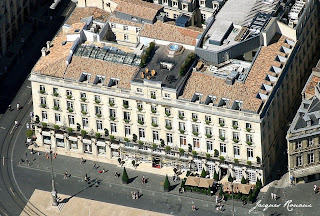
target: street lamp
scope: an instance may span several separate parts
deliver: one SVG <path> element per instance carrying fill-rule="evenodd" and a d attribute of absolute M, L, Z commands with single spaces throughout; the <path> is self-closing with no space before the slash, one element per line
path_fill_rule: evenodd
<path fill-rule="evenodd" d="M 234 186 L 232 182 L 231 184 L 232 198 L 232 216 L 236 215 L 235 214 L 234 207 L 234 203 L 233 194 L 234 196 L 233 189 Z"/>
<path fill-rule="evenodd" d="M 57 196 L 57 192 L 55 188 L 54 176 L 53 169 L 53 160 L 52 156 L 53 152 L 51 149 L 51 145 L 50 148 L 49 154 L 47 154 L 47 158 L 48 160 L 50 156 L 51 167 L 52 187 L 51 195 L 52 197 L 53 203 L 52 201 L 52 206 L 58 206 Z M 56 153 L 54 153 L 54 160 L 56 157 Z"/>

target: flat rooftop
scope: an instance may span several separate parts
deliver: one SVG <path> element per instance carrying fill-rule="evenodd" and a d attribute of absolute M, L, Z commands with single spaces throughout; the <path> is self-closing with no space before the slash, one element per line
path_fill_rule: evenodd
<path fill-rule="evenodd" d="M 162 82 L 163 87 L 171 88 L 176 89 L 179 85 L 182 78 L 179 73 L 181 65 L 182 65 L 187 57 L 192 51 L 185 49 L 182 54 L 178 55 L 174 57 L 169 57 L 167 54 L 167 50 L 168 46 L 156 45 L 155 52 L 150 61 L 145 67 L 140 69 L 140 70 L 133 79 L 134 82 L 142 82 L 149 77 L 150 80 L 153 81 Z M 146 72 L 146 68 L 149 73 L 145 73 L 144 77 L 142 79 L 141 72 Z M 164 64 L 166 66 L 173 67 L 169 70 L 164 68 Z M 151 72 L 153 69 L 156 74 L 152 77 Z"/>
<path fill-rule="evenodd" d="M 222 7 L 216 16 L 214 22 L 208 31 L 206 35 L 208 39 L 205 42 L 203 46 L 210 50 L 217 51 L 233 45 L 239 43 L 239 41 L 235 39 L 238 34 L 243 32 L 241 30 L 243 26 L 249 27 L 259 13 L 268 14 L 272 13 L 276 6 L 279 1 L 274 1 L 271 3 L 265 3 L 261 1 L 245 0 L 228 0 Z M 221 42 L 223 45 L 218 45 L 212 44 L 212 41 Z"/>

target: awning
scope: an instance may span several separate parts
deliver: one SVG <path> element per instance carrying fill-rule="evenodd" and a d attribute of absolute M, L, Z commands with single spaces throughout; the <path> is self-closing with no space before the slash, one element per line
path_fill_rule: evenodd
<path fill-rule="evenodd" d="M 200 182 L 198 186 L 198 187 L 207 188 L 212 187 L 214 182 L 214 181 L 213 179 L 201 178 L 200 177 Z"/>
<path fill-rule="evenodd" d="M 51 135 L 50 131 L 42 131 L 42 135 L 45 136 L 51 136 Z"/>
<path fill-rule="evenodd" d="M 186 180 L 185 185 L 194 186 L 198 186 L 200 182 L 200 177 L 189 176 L 187 179 L 187 182 Z"/>
<path fill-rule="evenodd" d="M 87 139 L 83 139 L 83 143 L 87 144 L 91 144 L 91 140 Z"/>
<path fill-rule="evenodd" d="M 111 148 L 114 149 L 119 149 L 120 146 L 115 144 L 111 144 Z"/>
<path fill-rule="evenodd" d="M 72 141 L 77 141 L 77 137 L 71 136 L 70 135 L 68 139 Z"/>
<path fill-rule="evenodd" d="M 97 141 L 96 145 L 99 146 L 105 147 L 104 146 L 106 145 L 105 142 L 99 141 Z"/>
<path fill-rule="evenodd" d="M 64 138 L 63 134 L 55 134 L 55 137 L 59 139 L 64 139 Z"/>
<path fill-rule="evenodd" d="M 253 185 L 249 184 L 245 184 L 235 183 L 227 182 L 223 184 L 223 190 L 224 192 L 228 192 L 231 191 L 232 186 L 233 184 L 233 191 L 234 193 L 238 193 L 241 192 L 243 194 L 249 194 L 251 188 L 252 189 L 253 189 Z"/>

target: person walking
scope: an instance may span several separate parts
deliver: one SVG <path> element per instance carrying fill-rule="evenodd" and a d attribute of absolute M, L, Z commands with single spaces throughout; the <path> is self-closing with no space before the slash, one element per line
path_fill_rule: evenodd
<path fill-rule="evenodd" d="M 195 211 L 196 209 L 195 205 L 192 205 L 192 211 Z"/>
<path fill-rule="evenodd" d="M 80 164 L 84 164 L 84 160 L 82 156 L 81 158 L 81 160 Z"/>
<path fill-rule="evenodd" d="M 26 127 L 28 131 L 30 128 L 30 127 L 29 123 L 26 123 Z"/>
<path fill-rule="evenodd" d="M 85 174 L 84 181 L 87 182 L 88 182 L 88 176 L 89 175 Z"/>
<path fill-rule="evenodd" d="M 96 169 L 97 169 L 97 167 L 96 163 L 94 163 L 93 168 Z"/>
<path fill-rule="evenodd" d="M 142 176 L 142 184 L 146 183 L 145 182 L 145 178 L 146 177 Z"/>
<path fill-rule="evenodd" d="M 17 103 L 17 108 L 18 112 L 20 109 L 20 105 L 21 104 Z"/>
<path fill-rule="evenodd" d="M 8 110 L 11 111 L 12 111 L 12 108 L 10 103 L 8 106 Z"/>
<path fill-rule="evenodd" d="M 17 120 L 15 120 L 15 128 L 17 128 L 19 124 Z"/>
<path fill-rule="evenodd" d="M 317 185 L 314 185 L 314 194 L 318 193 L 317 192 Z"/>
<path fill-rule="evenodd" d="M 105 169 L 103 167 L 102 172 L 103 173 L 105 173 Z"/>
<path fill-rule="evenodd" d="M 66 170 L 64 174 L 64 179 L 67 179 L 68 177 L 68 172 Z"/>

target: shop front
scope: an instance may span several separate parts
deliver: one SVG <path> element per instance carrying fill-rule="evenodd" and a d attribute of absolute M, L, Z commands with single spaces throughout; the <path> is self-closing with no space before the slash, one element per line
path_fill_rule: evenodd
<path fill-rule="evenodd" d="M 56 143 L 57 147 L 61 148 L 65 148 L 65 145 L 64 138 L 63 134 L 57 134 L 55 135 L 56 139 Z"/>
<path fill-rule="evenodd" d="M 43 140 L 43 144 L 46 145 L 51 145 L 52 141 L 51 143 L 51 135 L 50 131 L 42 131 Z"/>
<path fill-rule="evenodd" d="M 97 141 L 96 146 L 97 144 L 97 149 L 98 155 L 102 155 L 100 156 L 106 155 L 106 146 L 105 142 L 101 141 Z"/>
<path fill-rule="evenodd" d="M 68 137 L 69 142 L 70 150 L 74 151 L 78 151 L 78 141 L 77 137 L 71 136 Z"/>
<path fill-rule="evenodd" d="M 83 139 L 84 151 L 84 153 L 91 154 L 92 154 L 92 141 L 89 139 Z"/>

